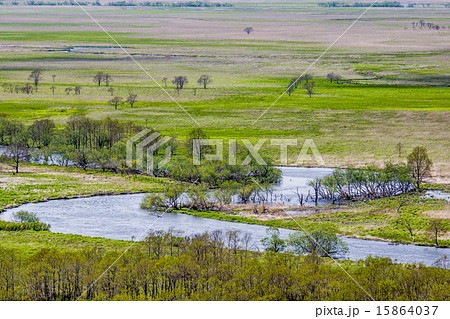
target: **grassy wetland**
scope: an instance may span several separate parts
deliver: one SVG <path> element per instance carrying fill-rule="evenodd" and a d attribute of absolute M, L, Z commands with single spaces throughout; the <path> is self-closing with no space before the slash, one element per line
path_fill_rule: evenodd
<path fill-rule="evenodd" d="M 35 123 L 54 123 L 52 142 L 42 142 L 27 137 L 33 149 L 48 153 L 68 154 L 69 167 L 23 162 L 16 174 L 12 159 L 2 158 L 0 165 L 0 211 L 27 203 L 86 196 L 134 193 L 165 193 L 171 186 L 189 188 L 193 183 L 215 190 L 230 187 L 234 177 L 254 176 L 263 186 L 277 180 L 274 165 L 356 168 L 381 167 L 387 163 L 404 165 L 416 146 L 424 147 L 433 165 L 415 191 L 385 198 L 367 198 L 318 206 L 299 206 L 293 219 L 283 212 L 287 207 L 269 207 L 248 203 L 211 209 L 172 207 L 173 211 L 195 216 L 298 230 L 321 227 L 343 236 L 410 244 L 450 247 L 450 209 L 448 200 L 422 197 L 426 188 L 448 193 L 450 189 L 450 61 L 449 57 L 450 9 L 441 1 L 416 1 L 413 7 L 373 7 L 339 39 L 366 7 L 325 7 L 320 1 L 276 2 L 229 2 L 230 6 L 210 7 L 178 6 L 112 6 L 101 0 L 101 6 L 87 5 L 86 9 L 110 36 L 76 5 L 13 5 L 6 0 L 0 3 L 0 121 L 0 150 L 9 149 L 12 139 L 1 126 L 15 122 L 30 132 Z M 169 234 L 154 233 L 133 248 L 136 257 L 126 255 L 115 270 L 120 275 L 103 279 L 83 298 L 93 300 L 366 300 L 364 293 L 344 280 L 330 258 L 291 255 L 268 249 L 268 253 L 257 253 L 222 245 L 219 237 L 206 234 L 189 239 Z M 0 300 L 74 300 L 133 242 L 52 233 L 47 231 L 0 231 L 0 266 L 16 271 L 22 282 L 30 281 L 29 285 L 18 286 L 15 278 L 0 277 Z M 358 278 L 376 300 L 448 300 L 448 270 L 421 266 L 397 265 L 385 259 L 369 258 L 364 261 L 342 261 L 344 268 Z M 192 154 L 180 150 L 193 136 L 224 140 L 225 150 L 230 140 L 248 139 L 253 145 L 262 139 L 297 139 L 300 147 L 289 147 L 286 162 L 279 161 L 280 148 L 267 142 L 260 152 L 271 163 L 267 175 L 255 175 L 262 170 L 252 162 L 249 168 L 234 170 L 220 164 L 197 169 L 182 162 Z M 177 138 L 172 149 L 177 160 L 168 171 L 152 176 L 125 169 L 125 140 L 144 128 Z M 51 260 L 58 260 L 43 276 L 50 279 L 52 270 L 68 276 L 59 280 L 71 282 L 72 270 L 63 266 L 65 260 L 82 268 L 81 280 L 64 290 L 32 283 L 33 271 Z M 71 124 L 86 121 L 92 124 L 94 140 L 98 145 L 89 156 L 102 164 L 90 166 L 83 151 L 91 141 L 83 140 L 72 150 L 67 142 Z M 318 163 L 313 157 L 298 163 L 297 158 L 304 140 L 313 140 L 325 163 Z M 385 269 L 387 290 L 372 286 L 369 277 L 380 268 Z M 250 290 L 245 291 L 246 281 L 236 273 L 260 273 Z M 270 283 L 268 270 L 286 273 L 288 285 L 284 282 Z M 302 269 L 315 275 L 321 289 L 309 291 L 310 280 L 300 274 Z M 313 78 L 301 82 L 292 92 L 285 92 L 292 81 L 305 73 Z M 403 287 L 395 273 L 402 273 L 407 278 L 428 277 L 430 282 L 408 280 Z M 113 126 L 119 133 L 107 143 L 100 139 L 106 131 L 112 136 Z M 41 72 L 37 86 L 30 75 L 34 69 Z M 422 294 L 413 295 L 414 285 L 426 286 Z M 134 277 L 138 283 L 132 289 L 124 283 Z M 93 77 L 100 73 L 104 74 L 100 86 Z M 186 276 L 179 282 L 175 273 L 178 269 Z M 180 89 L 176 77 L 187 77 Z M 195 251 L 198 246 L 206 247 L 202 256 Z M 434 266 L 448 269 L 448 260 Z M 199 80 L 204 74 L 210 80 L 205 84 Z M 174 273 L 164 273 L 165 267 L 172 267 Z M 309 95 L 306 83 L 314 84 Z M 229 277 L 220 272 L 226 267 Z M 187 274 L 185 264 L 193 271 Z"/>

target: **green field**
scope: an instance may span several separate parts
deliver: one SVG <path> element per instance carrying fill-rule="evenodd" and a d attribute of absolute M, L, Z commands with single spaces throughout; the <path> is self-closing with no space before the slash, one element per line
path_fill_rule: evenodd
<path fill-rule="evenodd" d="M 450 186 L 450 8 L 434 0 L 428 6 L 421 1 L 413 7 L 372 7 L 352 26 L 365 7 L 325 7 L 317 5 L 321 0 L 277 2 L 233 2 L 231 7 L 115 7 L 102 0 L 102 5 L 84 7 L 95 21 L 77 6 L 29 6 L 22 0 L 16 6 L 5 0 L 0 2 L 0 142 L 1 152 L 8 142 L 2 124 L 18 121 L 28 126 L 37 120 L 50 119 L 57 125 L 51 147 L 73 147 L 65 139 L 66 122 L 75 114 L 96 120 L 111 118 L 123 136 L 115 145 L 101 146 L 90 154 L 124 165 L 124 158 L 117 159 L 113 151 L 121 154 L 132 127 L 149 128 L 177 138 L 176 148 L 185 144 L 193 129 L 200 127 L 207 137 L 228 140 L 250 140 L 254 145 L 260 139 L 268 139 L 260 150 L 277 164 L 349 168 L 373 165 L 380 167 L 386 162 L 405 163 L 408 155 L 416 146 L 425 147 L 433 163 L 431 175 L 424 180 L 424 189 L 448 190 Z M 0 300 L 76 300 L 94 282 L 94 289 L 82 299 L 91 300 L 368 300 L 372 298 L 359 287 L 365 287 L 376 300 L 449 300 L 448 270 L 416 265 L 397 265 L 388 260 L 374 258 L 358 261 L 341 261 L 339 266 L 330 258 L 259 252 L 227 248 L 207 235 L 176 239 L 170 234 L 159 234 L 149 241 L 136 243 L 53 233 L 46 231 L 2 231 L 0 235 Z M 196 216 L 292 229 L 322 227 L 343 236 L 421 245 L 450 246 L 449 201 L 426 198 L 419 192 L 393 197 L 317 207 L 297 207 L 301 213 L 293 219 L 272 206 L 261 215 L 256 204 L 215 211 L 198 211 L 182 208 L 179 212 Z M 19 173 L 15 173 L 0 151 L 0 211 L 26 203 L 85 196 L 164 191 L 174 180 L 122 170 L 119 164 L 109 172 L 91 168 L 86 169 L 21 163 Z M 326 164 L 319 163 L 314 159 L 297 162 L 302 144 L 307 139 L 313 140 Z M 316 87 L 309 97 L 303 83 L 291 94 L 284 94 L 291 81 L 305 73 L 311 75 Z M 287 164 L 279 161 L 280 147 L 270 144 L 269 139 L 298 139 L 298 147 L 289 147 Z M 115 97 L 126 99 L 130 93 L 138 94 L 134 107 L 122 102 L 116 109 L 109 101 Z M 99 86 L 92 78 L 99 72 L 109 73 L 112 80 Z M 29 77 L 33 70 L 42 70 L 42 78 L 36 87 Z M 176 76 L 187 76 L 188 82 L 178 91 L 173 81 Z M 95 122 L 90 136 L 99 137 L 106 125 Z M 197 80 L 204 74 L 213 79 L 206 89 Z M 435 238 L 430 226 L 434 221 L 442 228 Z M 337 83 L 326 78 L 332 73 L 341 77 Z M 224 174 L 211 165 L 211 176 Z M 343 273 L 343 269 L 357 279 L 359 286 Z M 79 144 L 71 154 L 72 158 L 81 153 Z M 109 269 L 98 283 L 93 280 Z M 135 245 L 130 253 L 121 255 L 131 245 Z M 441 267 L 448 267 L 448 260 L 443 259 Z M 243 32 L 249 26 L 254 32 Z"/>
<path fill-rule="evenodd" d="M 446 43 L 449 36 L 448 30 L 412 29 L 411 22 L 421 19 L 445 26 L 450 12 L 438 5 L 427 8 L 373 8 L 338 41 L 308 72 L 313 75 L 317 88 L 311 99 L 300 86 L 291 96 L 285 95 L 270 107 L 288 85 L 291 78 L 301 75 L 318 56 L 338 37 L 360 12 L 362 8 L 324 8 L 313 3 L 275 3 L 235 4 L 229 8 L 164 8 L 132 7 L 125 11 L 114 7 L 88 7 L 89 11 L 125 49 L 198 123 L 208 136 L 215 138 L 244 138 L 254 141 L 258 138 L 282 138 L 313 139 L 328 166 L 344 167 L 405 160 L 396 153 L 396 144 L 402 143 L 405 155 L 416 145 L 426 146 L 434 163 L 433 182 L 449 183 L 450 115 L 449 94 L 450 68 Z M 0 113 L 28 122 L 38 119 L 52 118 L 61 126 L 71 115 L 82 114 L 98 119 L 107 117 L 138 122 L 169 135 L 183 138 L 196 125 L 127 54 L 119 49 L 90 49 L 62 52 L 72 46 L 118 47 L 90 18 L 77 8 L 54 7 L 2 6 L 4 18 L 0 26 L 0 83 L 24 86 L 32 69 L 41 67 L 44 76 L 37 93 L 31 94 L 1 92 Z M 115 96 L 126 97 L 129 90 L 139 95 L 134 108 L 122 104 L 117 111 L 107 104 L 111 97 L 104 84 L 100 88 L 91 80 L 97 71 L 110 72 Z M 171 81 L 177 75 L 186 75 L 190 83 L 178 94 Z M 205 91 L 196 82 L 200 74 L 209 74 L 214 81 Z M 330 71 L 342 76 L 342 83 L 330 83 L 325 77 Z M 65 87 L 82 86 L 81 95 L 65 94 Z M 262 151 L 277 159 L 277 150 L 268 146 Z M 248 35 L 241 30 L 246 26 L 252 26 L 255 31 Z M 293 150 L 288 162 L 295 164 L 297 150 Z M 32 21 L 26 17 L 30 14 L 36 15 Z M 167 88 L 161 80 L 168 77 Z M 314 161 L 302 164 L 317 165 Z M 56 86 L 54 96 L 50 89 Z M 268 109 L 262 118 L 254 123 Z"/>

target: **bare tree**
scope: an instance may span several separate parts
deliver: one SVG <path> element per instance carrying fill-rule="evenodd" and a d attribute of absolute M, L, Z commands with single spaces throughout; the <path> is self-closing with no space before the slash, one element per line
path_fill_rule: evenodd
<path fill-rule="evenodd" d="M 137 99 L 137 94 L 131 93 L 133 92 L 128 92 L 128 96 L 126 102 L 129 103 L 131 108 L 132 108 Z"/>
<path fill-rule="evenodd" d="M 114 88 L 111 87 L 106 90 L 111 94 L 112 97 L 114 93 Z"/>
<path fill-rule="evenodd" d="M 188 80 L 186 76 L 176 76 L 172 82 L 172 83 L 176 85 L 177 92 L 179 93 L 180 90 L 183 89 L 184 85 L 188 83 Z"/>
<path fill-rule="evenodd" d="M 55 92 L 56 87 L 55 86 L 51 86 L 50 89 L 52 92 L 54 96 Z"/>
<path fill-rule="evenodd" d="M 293 78 L 290 82 L 286 90 L 286 94 L 287 92 L 289 96 L 295 91 L 298 86 L 298 84 L 300 80 L 296 78 Z"/>
<path fill-rule="evenodd" d="M 165 86 L 166 88 L 167 86 L 167 82 L 168 78 L 167 77 L 163 77 L 162 81 L 164 82 Z"/>
<path fill-rule="evenodd" d="M 29 156 L 26 133 L 23 125 L 17 122 L 13 122 L 11 126 L 10 133 L 10 139 L 9 144 L 6 151 L 6 158 L 11 161 L 14 168 L 16 174 L 19 173 L 19 166 L 20 162 L 27 160 Z"/>
<path fill-rule="evenodd" d="M 334 73 L 331 73 L 327 74 L 327 79 L 331 80 L 330 81 L 330 83 L 332 83 L 335 77 L 335 74 Z"/>
<path fill-rule="evenodd" d="M 398 152 L 398 157 L 401 157 L 402 153 L 402 149 L 403 145 L 400 141 L 398 144 L 397 142 L 396 149 Z"/>
<path fill-rule="evenodd" d="M 254 31 L 253 27 L 245 27 L 243 31 L 247 33 L 248 34 L 249 34 Z"/>
<path fill-rule="evenodd" d="M 68 96 L 72 90 L 73 92 L 73 88 L 71 87 L 67 87 L 66 89 L 65 87 L 65 92 Z"/>
<path fill-rule="evenodd" d="M 38 69 L 36 69 L 32 71 L 29 77 L 29 79 L 33 81 L 37 91 L 37 88 L 39 83 L 42 79 L 42 70 Z"/>
<path fill-rule="evenodd" d="M 301 76 L 301 79 L 307 83 L 308 82 L 313 78 L 311 74 L 303 74 L 305 75 Z"/>
<path fill-rule="evenodd" d="M 57 75 L 52 75 L 52 79 L 54 83 L 55 82 L 56 76 Z"/>
<path fill-rule="evenodd" d="M 115 110 L 117 110 L 119 105 L 120 105 L 124 102 L 122 102 L 123 98 L 121 97 L 115 97 L 109 101 L 109 105 L 114 106 L 115 108 Z"/>
<path fill-rule="evenodd" d="M 318 199 L 321 186 L 322 180 L 319 178 L 315 178 L 315 179 L 308 182 L 308 185 L 312 187 L 314 191 L 314 201 L 316 207 L 318 204 Z"/>
<path fill-rule="evenodd" d="M 334 80 L 335 80 L 338 85 L 339 83 L 339 82 L 342 78 L 340 75 L 336 74 L 334 78 Z"/>
<path fill-rule="evenodd" d="M 106 73 L 105 75 L 104 73 L 104 81 L 107 87 L 108 85 L 109 87 L 109 84 L 112 80 L 112 78 L 110 74 Z"/>
<path fill-rule="evenodd" d="M 207 85 L 213 82 L 212 81 L 212 80 L 210 76 L 206 74 L 202 75 L 201 75 L 199 79 L 197 81 L 198 84 L 203 85 L 204 89 L 207 89 Z"/>
<path fill-rule="evenodd" d="M 104 73 L 102 72 L 98 72 L 93 78 L 93 82 L 97 83 L 98 85 L 99 86 L 100 86 L 102 81 L 103 81 L 104 77 Z"/>
<path fill-rule="evenodd" d="M 79 94 L 77 95 L 81 94 L 81 86 L 75 86 L 74 90 L 75 94 Z"/>
<path fill-rule="evenodd" d="M 297 195 L 298 201 L 301 207 L 302 206 L 304 205 L 304 197 L 303 193 L 300 192 L 298 188 L 297 187 L 295 194 Z"/>
<path fill-rule="evenodd" d="M 447 227 L 446 226 L 443 222 L 442 220 L 434 219 L 432 220 L 431 221 L 428 230 L 433 236 L 434 241 L 436 246 L 440 245 L 438 243 L 439 235 L 447 231 Z"/>
<path fill-rule="evenodd" d="M 408 165 L 412 168 L 412 175 L 415 181 L 417 189 L 419 189 L 420 185 L 424 178 L 430 176 L 431 169 L 432 165 L 432 161 L 429 159 L 426 148 L 418 146 L 414 148 L 412 152 L 408 155 L 407 160 Z"/>
<path fill-rule="evenodd" d="M 33 93 L 33 88 L 31 84 L 28 83 L 24 85 L 21 89 L 22 92 L 28 94 Z"/>
<path fill-rule="evenodd" d="M 316 86 L 314 81 L 310 81 L 312 82 L 305 82 L 303 86 L 310 98 L 311 98 L 314 93 L 315 89 L 315 85 Z"/>

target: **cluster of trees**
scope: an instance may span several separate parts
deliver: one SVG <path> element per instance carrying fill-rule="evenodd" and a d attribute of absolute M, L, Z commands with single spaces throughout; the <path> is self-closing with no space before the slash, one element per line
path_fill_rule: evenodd
<path fill-rule="evenodd" d="M 415 189 L 420 189 L 420 185 L 426 177 L 430 176 L 432 165 L 432 161 L 429 159 L 427 151 L 424 147 L 415 147 L 411 153 L 407 156 L 407 164 L 398 164 L 386 163 L 384 168 L 380 169 L 374 166 L 370 166 L 364 169 L 337 169 L 331 174 L 325 177 L 312 180 L 308 183 L 314 189 L 314 200 L 317 206 L 318 198 L 320 197 L 329 201 L 335 202 L 343 200 L 359 200 L 389 197 L 407 193 Z"/>
<path fill-rule="evenodd" d="M 409 192 L 414 189 L 414 186 L 410 167 L 403 165 L 398 165 L 387 163 L 384 168 L 380 169 L 376 167 L 369 167 L 365 169 L 337 169 L 331 174 L 322 178 L 317 178 L 309 182 L 314 191 L 314 197 L 317 205 L 318 197 L 334 202 L 345 200 L 359 200 L 380 198 L 394 196 Z"/>
<path fill-rule="evenodd" d="M 34 121 L 31 125 L 27 126 L 17 120 L 9 119 L 5 116 L 0 116 L 0 145 L 6 145 L 6 152 L 2 156 L 3 160 L 12 164 L 17 174 L 19 170 L 19 163 L 33 159 L 51 162 L 66 166 L 74 165 L 85 169 L 91 165 L 106 170 L 116 171 L 122 169 L 127 170 L 125 160 L 126 154 L 124 139 L 135 134 L 144 128 L 129 122 L 125 123 L 107 118 L 103 120 L 95 120 L 82 116 L 71 116 L 61 130 L 56 129 L 55 123 L 48 119 Z"/>
<path fill-rule="evenodd" d="M 19 121 L 0 115 L 0 145 L 6 145 L 6 151 L 0 158 L 14 166 L 16 173 L 19 173 L 19 163 L 34 159 L 41 162 L 52 163 L 65 166 L 75 166 L 85 169 L 93 167 L 107 171 L 133 173 L 140 173 L 136 166 L 131 167 L 126 164 L 126 140 L 145 128 L 132 122 L 124 122 L 107 118 L 103 120 L 94 120 L 82 115 L 77 115 L 69 118 L 62 129 L 57 129 L 54 122 L 48 119 L 38 120 L 27 126 Z M 242 183 L 253 183 L 253 179 L 263 184 L 277 182 L 281 177 L 281 172 L 275 168 L 271 160 L 265 156 L 264 159 L 267 165 L 259 165 L 252 156 L 248 165 L 232 165 L 223 160 L 217 161 L 206 161 L 201 165 L 195 165 L 193 159 L 193 139 L 208 138 L 201 129 L 196 129 L 191 132 L 187 141 L 181 141 L 174 139 L 170 142 L 172 159 L 169 163 L 161 168 L 155 168 L 154 175 L 191 183 L 202 183 L 212 187 L 217 187 L 228 181 L 238 181 Z M 242 162 L 251 155 L 247 149 L 238 149 L 235 154 L 238 161 Z M 161 148 L 154 155 L 158 161 L 166 156 L 165 149 Z M 143 166 L 147 163 L 147 156 L 145 152 Z"/>
<path fill-rule="evenodd" d="M 200 211 L 220 211 L 233 202 L 246 203 L 263 204 L 263 212 L 265 209 L 265 205 L 270 199 L 272 188 L 270 183 L 256 185 L 248 176 L 255 173 L 250 170 L 247 175 L 242 176 L 242 180 L 226 180 L 220 184 L 214 185 L 209 185 L 204 182 L 197 185 L 192 185 L 188 187 L 181 185 L 166 185 L 162 193 L 158 194 L 147 194 L 143 199 L 141 203 L 141 208 L 152 210 L 162 210 L 169 211 L 184 208 Z M 274 182 L 279 175 L 277 171 L 273 169 L 272 178 Z M 267 179 L 267 176 L 258 176 L 253 178 L 262 180 Z M 211 186 L 217 186 L 214 190 Z"/>
<path fill-rule="evenodd" d="M 23 84 L 15 84 L 5 83 L 2 85 L 4 89 L 4 92 L 16 93 L 17 94 L 20 92 L 28 94 L 32 94 L 38 90 L 38 86 L 42 79 L 42 70 L 38 69 L 34 69 L 31 73 L 28 78 L 28 79 L 32 81 L 32 84 L 28 83 L 21 85 Z"/>
<path fill-rule="evenodd" d="M 312 81 L 313 76 L 309 74 L 305 74 L 301 76 L 291 79 L 291 80 L 286 90 L 286 94 L 287 92 L 289 96 L 303 83 L 303 87 L 308 95 L 311 97 L 314 94 L 316 85 L 314 81 Z"/>
<path fill-rule="evenodd" d="M 368 7 L 372 5 L 374 7 L 403 7 L 403 6 L 400 2 L 396 1 L 386 1 L 372 4 L 371 2 L 361 2 L 349 3 L 343 2 L 332 1 L 328 2 L 322 2 L 318 4 L 319 6 L 324 7 Z"/>
<path fill-rule="evenodd" d="M 341 238 L 337 236 L 335 231 L 332 227 L 326 226 L 314 226 L 306 232 L 298 232 L 291 234 L 287 240 L 281 239 L 278 228 L 271 227 L 267 229 L 267 234 L 270 236 L 260 240 L 264 246 L 266 251 L 277 253 L 284 252 L 288 246 L 292 249 L 289 251 L 300 255 L 307 254 L 313 254 L 322 257 L 342 256 L 348 253 L 348 246 Z"/>
<path fill-rule="evenodd" d="M 181 90 L 185 87 L 185 85 L 189 83 L 188 78 L 185 76 L 175 76 L 171 83 L 175 85 L 178 94 L 179 94 Z M 202 74 L 197 81 L 197 83 L 203 87 L 205 89 L 207 89 L 208 85 L 212 83 L 213 82 L 212 77 L 207 74 Z M 165 87 L 167 87 L 167 81 L 168 79 L 169 78 L 165 77 L 161 80 L 165 83 Z M 196 93 L 196 89 L 194 89 L 194 94 Z"/>
<path fill-rule="evenodd" d="M 441 28 L 443 29 L 446 27 L 442 26 L 432 23 L 428 22 L 428 23 L 423 20 L 418 20 L 420 21 L 413 21 L 412 24 L 413 29 L 417 29 L 415 28 L 422 29 L 428 27 L 428 29 L 440 30 Z"/>
<path fill-rule="evenodd" d="M 61 250 L 41 249 L 31 255 L 0 246 L 0 300 L 77 300 L 80 296 L 82 300 L 323 300 L 369 300 L 369 296 L 340 269 L 314 254 L 304 257 L 291 254 L 249 252 L 245 248 L 249 241 L 249 237 L 232 232 L 225 233 L 217 231 L 189 237 L 182 237 L 172 232 L 151 232 L 143 242 L 137 242 L 123 257 L 121 251 L 97 249 Z M 369 257 L 363 261 L 353 263 L 345 269 L 375 300 L 445 300 L 449 293 L 450 274 L 448 270 L 417 265 L 398 265 L 388 259 Z"/>
<path fill-rule="evenodd" d="M 336 74 L 332 72 L 328 74 L 327 75 L 327 79 L 329 79 L 331 84 L 332 82 L 333 84 L 333 80 L 334 81 L 339 84 L 339 81 L 343 78 L 338 74 Z"/>

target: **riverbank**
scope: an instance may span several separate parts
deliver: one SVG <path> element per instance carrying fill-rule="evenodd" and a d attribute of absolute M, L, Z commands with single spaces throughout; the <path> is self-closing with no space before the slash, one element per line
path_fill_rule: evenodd
<path fill-rule="evenodd" d="M 28 203 L 43 202 L 54 199 L 64 199 L 95 196 L 98 195 L 113 195 L 160 191 L 164 185 L 170 180 L 138 175 L 132 175 L 118 174 L 96 170 L 84 170 L 76 168 L 33 164 L 21 164 L 21 173 L 14 174 L 9 166 L 0 163 L 0 212 L 6 209 Z"/>
<path fill-rule="evenodd" d="M 300 207 L 300 212 L 293 212 L 294 208 L 270 206 L 265 211 L 259 208 L 254 209 L 255 205 L 235 206 L 229 211 L 215 212 L 201 212 L 184 209 L 178 212 L 200 217 L 298 230 L 302 228 L 306 229 L 318 223 L 328 227 L 333 227 L 341 235 L 345 237 L 385 241 L 408 244 L 435 246 L 431 233 L 428 229 L 431 220 L 441 220 L 446 226 L 448 231 L 439 233 L 438 239 L 439 247 L 450 247 L 449 221 L 450 207 L 448 201 L 431 198 L 422 198 L 420 194 L 411 194 L 392 198 L 375 200 L 363 203 L 354 203 L 343 206 Z M 93 170 L 85 171 L 75 168 L 29 164 L 22 166 L 23 173 L 13 175 L 6 166 L 0 166 L 0 211 L 27 203 L 48 201 L 54 199 L 63 199 L 104 195 L 129 194 L 147 192 L 158 192 L 171 180 L 144 176 L 117 174 Z M 290 217 L 284 210 L 290 210 Z"/>
<path fill-rule="evenodd" d="M 308 229 L 318 224 L 335 229 L 339 235 L 350 238 L 385 241 L 391 242 L 395 244 L 409 244 L 425 246 L 450 247 L 450 203 L 442 199 L 424 198 L 422 193 L 414 193 L 396 197 L 379 199 L 360 203 L 353 203 L 338 207 L 303 207 L 301 212 L 297 212 L 291 207 L 269 207 L 264 211 L 256 208 L 250 209 L 235 209 L 228 211 L 208 211 L 204 212 L 185 209 L 174 211 L 199 217 L 251 224 L 255 224 L 297 230 Z M 436 245 L 433 231 L 430 227 L 430 222 L 437 220 L 443 224 L 443 228 L 438 235 L 438 245 Z"/>

